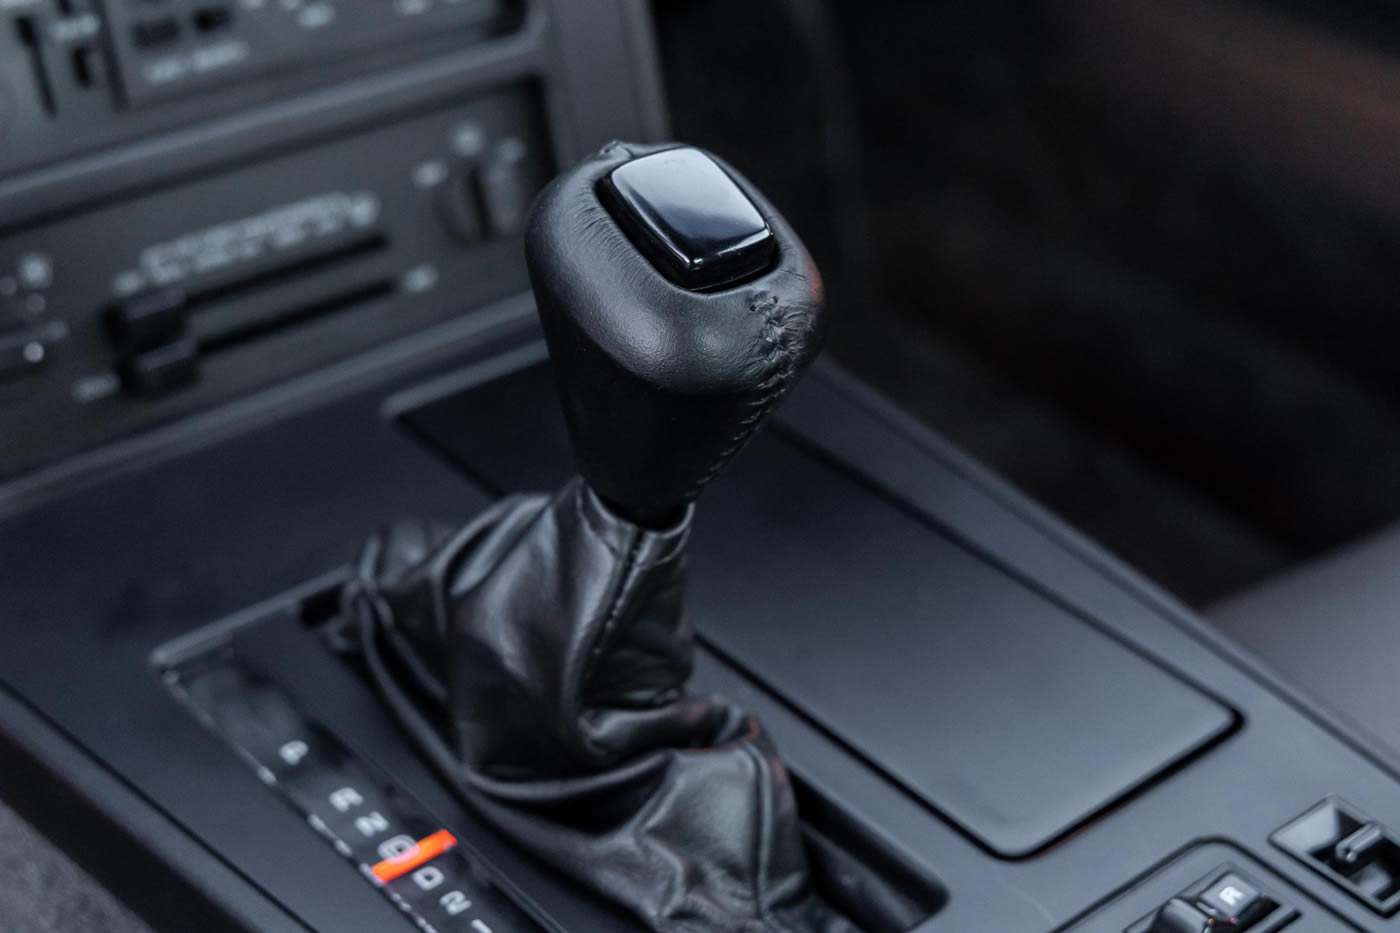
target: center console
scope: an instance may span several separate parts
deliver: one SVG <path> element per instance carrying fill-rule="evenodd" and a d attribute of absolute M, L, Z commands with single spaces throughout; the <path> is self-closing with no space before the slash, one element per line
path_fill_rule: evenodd
<path fill-rule="evenodd" d="M 402 515 L 462 524 L 515 494 L 556 490 L 577 470 L 596 477 L 559 402 L 560 356 L 551 363 L 528 290 L 522 235 L 528 205 L 549 178 L 614 137 L 664 138 L 645 13 L 632 3 L 298 3 L 74 5 L 11 4 L 0 40 L 8 130 L 0 143 L 0 302 L 0 435 L 0 793 L 160 928 L 245 930 L 644 931 L 643 923 L 501 829 L 385 699 L 378 659 L 358 650 L 345 596 L 363 543 Z M 696 507 L 689 546 L 694 691 L 727 698 L 763 724 L 786 763 L 813 889 L 866 933 L 941 931 L 1168 933 L 1390 930 L 1400 919 L 1400 767 L 1186 610 L 829 363 L 819 362 Z"/>

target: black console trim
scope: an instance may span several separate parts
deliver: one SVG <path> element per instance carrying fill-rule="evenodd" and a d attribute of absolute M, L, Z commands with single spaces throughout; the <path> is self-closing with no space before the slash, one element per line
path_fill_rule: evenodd
<path fill-rule="evenodd" d="M 1199 644 L 1227 658 L 1243 675 L 1287 701 L 1293 709 L 1348 744 L 1351 749 L 1400 782 L 1400 761 L 1383 747 L 1359 734 L 1350 722 L 1287 679 L 1225 633 L 1193 613 L 1191 609 L 1096 542 L 1068 524 L 876 392 L 835 362 L 823 364 L 828 381 L 874 420 L 896 431 L 917 447 L 1002 506 L 1074 559 L 1094 565 L 1102 574 Z M 888 488 L 907 495 L 907 485 L 892 480 Z M 996 558 L 1008 566 L 1019 566 L 1014 559 L 1001 552 Z M 867 466 L 872 476 L 882 472 L 880 463 Z"/>

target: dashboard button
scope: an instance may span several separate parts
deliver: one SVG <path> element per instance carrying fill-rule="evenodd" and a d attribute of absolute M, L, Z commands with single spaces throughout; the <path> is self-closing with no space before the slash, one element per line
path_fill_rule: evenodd
<path fill-rule="evenodd" d="M 7 84 L 0 80 L 0 139 L 4 138 L 12 123 L 17 111 L 15 99 Z"/>
<path fill-rule="evenodd" d="M 83 45 L 72 50 L 72 66 L 75 79 L 80 86 L 88 88 L 105 88 L 110 86 L 110 76 L 106 57 L 102 47 L 95 45 Z"/>
<path fill-rule="evenodd" d="M 122 301 L 108 310 L 106 320 L 110 337 L 121 346 L 130 349 L 139 349 L 161 345 L 180 335 L 184 328 L 186 296 L 183 291 L 171 288 L 137 295 Z"/>
<path fill-rule="evenodd" d="M 1382 916 L 1391 917 L 1400 912 L 1400 838 L 1349 804 L 1335 797 L 1329 797 L 1275 833 L 1271 838 L 1273 843 L 1340 887 Z"/>
<path fill-rule="evenodd" d="M 1125 933 L 1264 933 L 1276 933 L 1293 924 L 1300 916 L 1297 910 L 1276 900 L 1234 867 L 1226 864 L 1179 893 L 1154 913 L 1143 918 L 1127 929 Z"/>
<path fill-rule="evenodd" d="M 6 334 L 0 334 L 0 379 L 8 379 L 26 375 L 39 371 L 48 358 L 48 350 L 44 343 L 27 331 Z"/>
<path fill-rule="evenodd" d="M 1223 918 L 1230 918 L 1236 926 L 1242 929 L 1268 905 L 1259 891 L 1237 873 L 1229 872 L 1215 881 L 1198 896 L 1198 903 Z"/>
<path fill-rule="evenodd" d="M 203 33 L 217 32 L 228 28 L 234 23 L 234 11 L 232 5 L 211 5 L 195 10 L 192 17 L 196 30 Z"/>
<path fill-rule="evenodd" d="M 132 25 L 131 32 L 133 42 L 139 49 L 148 49 L 173 43 L 179 38 L 180 32 L 179 22 L 172 15 L 137 22 Z"/>
<path fill-rule="evenodd" d="M 475 189 L 469 178 L 453 174 L 436 186 L 435 197 L 436 205 L 441 221 L 452 237 L 466 246 L 479 241 L 485 236 L 480 207 Z"/>
<path fill-rule="evenodd" d="M 1174 898 L 1161 908 L 1154 919 L 1149 933 L 1205 933 L 1211 926 L 1211 919 L 1204 913 L 1193 905 L 1179 898 Z"/>
<path fill-rule="evenodd" d="M 528 150 L 525 143 L 518 139 L 506 139 L 494 146 L 485 160 L 476 170 L 476 184 L 491 236 L 504 237 L 516 235 L 523 230 L 526 216 L 533 199 L 533 193 L 526 173 Z"/>
<path fill-rule="evenodd" d="M 135 394 L 154 394 L 178 388 L 192 383 L 198 376 L 198 349 L 194 339 L 183 338 L 164 346 L 142 353 L 123 363 L 120 368 L 124 385 L 128 392 Z"/>

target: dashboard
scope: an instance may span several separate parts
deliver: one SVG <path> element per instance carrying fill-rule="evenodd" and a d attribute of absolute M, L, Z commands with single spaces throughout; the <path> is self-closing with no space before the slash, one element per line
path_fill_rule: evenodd
<path fill-rule="evenodd" d="M 6 5 L 0 46 L 0 423 L 0 480 L 22 476 L 439 325 L 528 289 L 518 242 L 525 209 L 558 165 L 611 136 L 661 126 L 656 90 L 629 112 L 626 102 L 639 88 L 627 64 L 646 55 L 628 47 L 642 14 L 615 11 L 582 27 L 580 76 L 566 74 L 573 60 L 557 51 L 566 18 L 590 16 L 498 0 L 448 0 L 192 3 L 181 0 L 81 3 L 38 1 Z M 567 83 L 584 79 L 618 87 L 607 107 L 571 96 Z"/>

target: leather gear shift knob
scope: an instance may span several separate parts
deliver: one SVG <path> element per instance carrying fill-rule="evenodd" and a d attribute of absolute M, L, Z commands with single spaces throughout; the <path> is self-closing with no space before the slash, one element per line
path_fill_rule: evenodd
<path fill-rule="evenodd" d="M 691 501 L 743 446 L 818 351 L 823 328 L 822 286 L 814 266 L 785 221 L 735 172 L 698 149 L 614 144 L 555 182 L 535 204 L 527 229 L 527 256 L 580 473 L 552 496 L 511 496 L 456 531 L 403 521 L 369 543 L 345 594 L 347 615 L 356 621 L 367 668 L 407 730 L 465 799 L 509 838 L 663 933 L 859 933 L 849 917 L 873 918 L 874 930 L 913 927 L 896 899 L 857 880 L 828 886 L 839 906 L 817 890 L 817 879 L 854 877 L 831 846 L 806 845 L 791 779 L 762 725 L 728 700 L 688 688 L 695 647 L 685 601 Z"/>
<path fill-rule="evenodd" d="M 793 230 L 757 190 L 724 162 L 692 147 L 614 143 L 554 181 L 534 204 L 526 229 L 527 260 L 541 320 L 555 369 L 578 468 L 590 487 L 623 517 L 647 527 L 664 527 L 675 520 L 744 445 L 820 349 L 825 327 L 823 286 L 818 272 Z"/>

